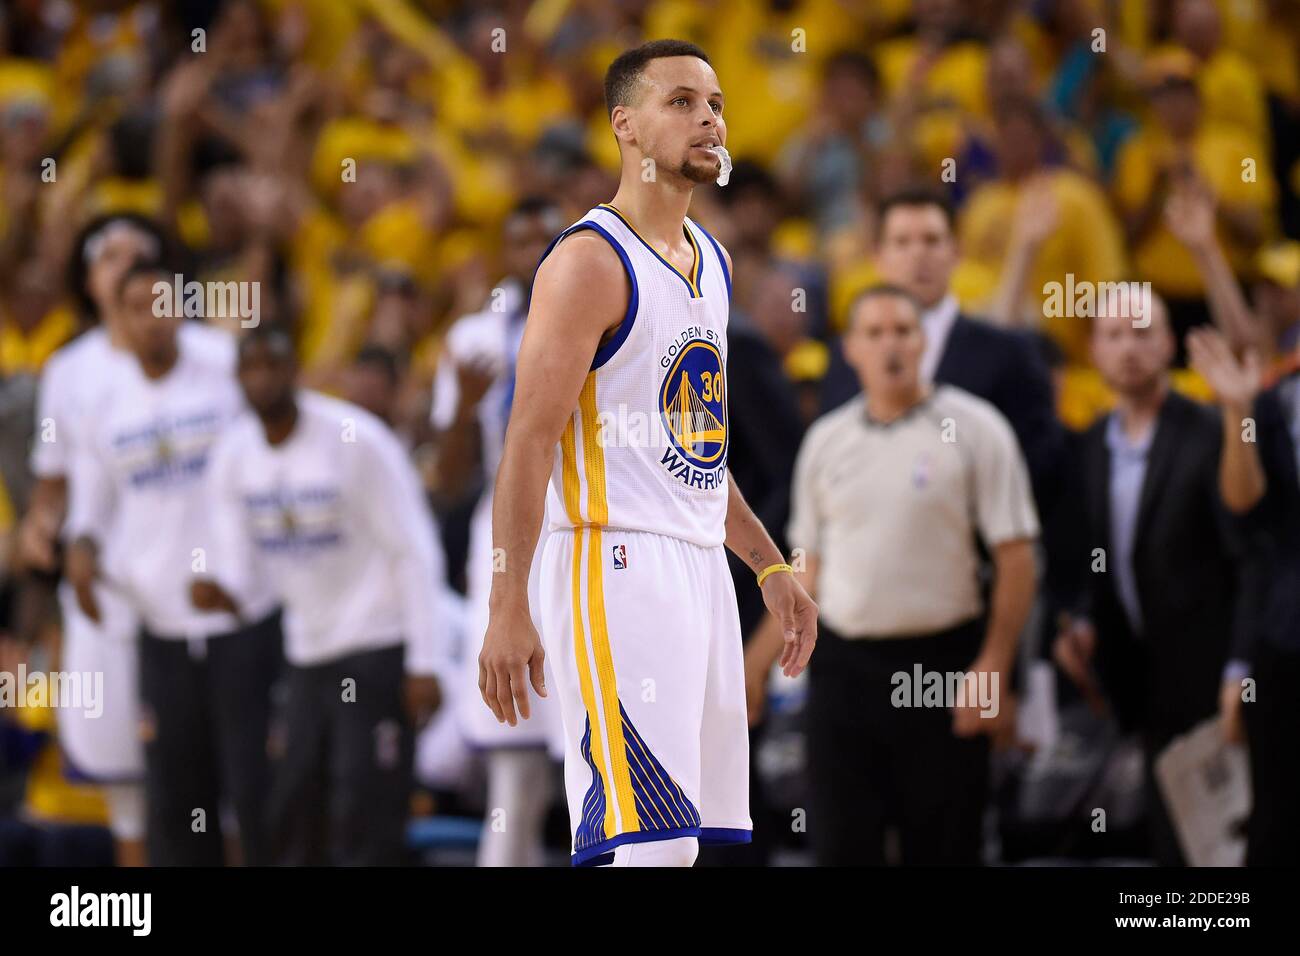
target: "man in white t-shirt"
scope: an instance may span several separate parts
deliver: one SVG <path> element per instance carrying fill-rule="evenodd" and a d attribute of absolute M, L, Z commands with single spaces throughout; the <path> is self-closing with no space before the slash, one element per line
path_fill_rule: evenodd
<path fill-rule="evenodd" d="M 444 563 L 434 522 L 415 471 L 395 435 L 383 422 L 357 405 L 294 386 L 297 368 L 291 341 L 282 330 L 266 325 L 250 332 L 240 344 L 239 381 L 253 414 L 246 414 L 221 438 L 210 465 L 208 505 L 218 537 L 208 577 L 192 585 L 196 606 L 236 612 L 252 578 L 265 576 L 283 603 L 286 656 L 289 662 L 284 749 L 276 770 L 269 810 L 278 863 L 293 865 L 395 865 L 401 863 L 412 775 L 413 729 L 425 722 L 441 702 L 439 676 L 447 671 L 448 619 L 441 610 Z"/>
<path fill-rule="evenodd" d="M 204 481 L 213 444 L 243 406 L 234 374 L 234 339 L 209 340 L 182 333 L 183 319 L 155 313 L 155 284 L 173 281 L 160 266 L 138 263 L 125 272 L 118 289 L 125 338 L 134 360 L 112 364 L 76 447 L 65 570 L 83 612 L 94 621 L 102 618 L 96 591 L 103 585 L 122 595 L 140 618 L 140 687 L 145 758 L 149 862 L 154 865 L 219 865 L 226 860 L 220 819 L 226 806 L 235 812 L 243 863 L 253 865 L 269 861 L 263 814 L 269 782 L 267 747 L 271 687 L 281 663 L 279 623 L 273 596 L 260 580 L 252 579 L 240 602 L 244 617 L 196 610 L 189 601 L 190 582 L 205 566 L 214 540 Z"/>
<path fill-rule="evenodd" d="M 74 469 L 78 439 L 117 363 L 130 362 L 116 289 L 125 271 L 138 259 L 156 259 L 164 253 L 161 234 L 152 222 L 136 215 L 111 214 L 87 223 L 74 245 L 80 280 L 73 292 L 97 323 L 57 350 L 42 367 L 29 465 L 36 482 L 18 537 L 20 563 L 37 575 L 55 573 L 70 489 L 80 480 Z M 71 586 L 64 580 L 58 588 L 61 629 L 61 666 L 66 672 L 103 674 L 104 687 L 102 712 L 83 707 L 57 708 L 59 743 L 66 775 L 103 786 L 119 865 L 142 865 L 145 861 L 144 755 L 139 733 L 137 635 L 138 621 L 131 606 L 113 591 L 102 587 L 95 589 L 102 620 L 92 622 L 79 608 Z"/>

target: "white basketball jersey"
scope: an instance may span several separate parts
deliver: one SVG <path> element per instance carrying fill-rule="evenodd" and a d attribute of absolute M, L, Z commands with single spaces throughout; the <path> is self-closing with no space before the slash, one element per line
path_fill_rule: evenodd
<path fill-rule="evenodd" d="M 710 235 L 687 217 L 682 226 L 695 252 L 693 270 L 685 275 L 654 251 L 617 209 L 602 203 L 557 236 L 546 253 L 565 237 L 583 229 L 597 232 L 617 250 L 631 283 L 628 310 L 615 335 L 598 349 L 575 410 L 562 435 L 547 496 L 547 522 L 551 529 L 593 526 L 659 533 L 704 546 L 722 545 L 727 507 L 728 414 L 726 396 L 726 336 L 731 280 L 719 246 Z"/>

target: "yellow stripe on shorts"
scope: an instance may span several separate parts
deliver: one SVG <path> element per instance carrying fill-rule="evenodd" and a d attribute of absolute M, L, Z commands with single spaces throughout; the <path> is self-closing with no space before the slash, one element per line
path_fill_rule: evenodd
<path fill-rule="evenodd" d="M 603 552 L 601 527 L 608 522 L 608 508 L 603 451 L 597 440 L 596 373 L 590 372 L 580 393 L 579 416 L 582 426 L 584 468 L 587 487 L 587 512 L 592 524 L 585 530 L 589 538 L 588 561 L 588 595 L 591 635 L 606 728 L 609 737 L 611 765 L 623 833 L 641 830 L 633 791 L 617 691 L 616 678 L 609 641 L 603 593 Z"/>
<path fill-rule="evenodd" d="M 604 757 L 599 711 L 589 670 L 583 618 L 581 563 L 585 537 L 579 508 L 580 486 L 577 465 L 574 419 L 572 415 L 561 437 L 562 481 L 565 507 L 571 521 L 575 525 L 571 591 L 574 637 L 574 651 L 581 693 L 590 728 L 592 757 L 600 775 L 605 797 L 604 829 L 607 838 L 616 834 L 616 820 L 613 811 L 613 795 Z"/>

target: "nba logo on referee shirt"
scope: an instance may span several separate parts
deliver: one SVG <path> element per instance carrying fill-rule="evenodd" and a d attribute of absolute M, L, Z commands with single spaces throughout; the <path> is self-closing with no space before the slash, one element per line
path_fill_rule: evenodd
<path fill-rule="evenodd" d="M 613 565 L 615 570 L 626 569 L 627 566 L 625 545 L 622 544 L 612 545 Z"/>

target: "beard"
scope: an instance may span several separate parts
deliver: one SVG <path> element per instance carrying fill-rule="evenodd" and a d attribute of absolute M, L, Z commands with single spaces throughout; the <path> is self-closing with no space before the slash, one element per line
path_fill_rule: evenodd
<path fill-rule="evenodd" d="M 682 163 L 678 171 L 681 176 L 697 184 L 703 184 L 716 181 L 721 167 L 720 160 L 713 163 L 699 162 L 687 158 Z"/>
<path fill-rule="evenodd" d="M 1126 365 L 1121 365 L 1114 375 L 1114 381 L 1109 383 L 1114 391 L 1121 392 L 1128 396 L 1148 396 L 1159 390 L 1163 377 L 1163 373 L 1158 371 L 1153 372 L 1143 368 Z"/>

